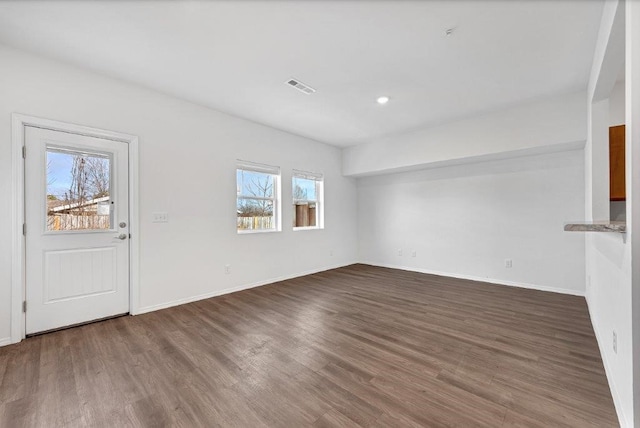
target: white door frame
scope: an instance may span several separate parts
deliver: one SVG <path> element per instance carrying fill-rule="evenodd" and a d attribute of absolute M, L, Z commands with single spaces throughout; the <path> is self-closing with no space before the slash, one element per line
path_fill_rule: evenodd
<path fill-rule="evenodd" d="M 129 232 L 131 236 L 130 240 L 129 311 L 132 315 L 137 314 L 139 309 L 139 236 L 138 185 L 138 136 L 104 130 L 21 114 L 13 113 L 12 118 L 12 263 L 11 290 L 11 343 L 19 342 L 26 337 L 25 316 L 23 309 L 23 302 L 26 298 L 25 267 L 25 237 L 23 233 L 23 226 L 25 219 L 25 193 L 23 148 L 25 144 L 25 127 L 30 126 L 52 130 L 118 141 L 127 143 L 129 148 Z"/>

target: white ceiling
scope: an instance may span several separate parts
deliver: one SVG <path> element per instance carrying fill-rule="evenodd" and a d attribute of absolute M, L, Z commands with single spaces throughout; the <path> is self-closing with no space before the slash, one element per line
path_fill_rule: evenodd
<path fill-rule="evenodd" d="M 506 1 L 145 1 L 131 2 L 29 1 L 0 3 L 0 43 L 39 53 L 261 123 L 338 146 L 355 145 L 381 137 L 505 107 L 527 100 L 586 89 L 603 5 L 603 1 Z M 283 83 L 292 76 L 317 89 L 314 95 L 305 95 Z M 376 105 L 375 97 L 388 94 L 392 100 L 385 106 Z M 445 36 L 446 28 L 457 28 L 451 36 Z"/>

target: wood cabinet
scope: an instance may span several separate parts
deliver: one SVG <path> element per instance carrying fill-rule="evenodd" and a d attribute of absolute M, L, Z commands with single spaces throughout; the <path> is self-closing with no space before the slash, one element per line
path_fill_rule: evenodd
<path fill-rule="evenodd" d="M 614 126 L 609 128 L 609 150 L 610 172 L 610 201 L 622 201 L 626 200 L 625 179 L 625 125 Z"/>

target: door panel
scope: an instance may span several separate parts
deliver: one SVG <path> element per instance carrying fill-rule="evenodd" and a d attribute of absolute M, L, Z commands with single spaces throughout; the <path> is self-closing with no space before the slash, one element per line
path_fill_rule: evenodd
<path fill-rule="evenodd" d="M 30 127 L 25 127 L 26 158 L 25 163 L 26 270 L 26 333 L 31 334 L 129 312 L 129 270 L 128 145 L 122 142 Z"/>
<path fill-rule="evenodd" d="M 116 291 L 116 262 L 117 250 L 113 246 L 103 248 L 91 248 L 68 250 L 44 251 L 44 279 L 43 283 L 44 297 L 44 304 L 59 300 L 77 298 L 85 296 Z"/>

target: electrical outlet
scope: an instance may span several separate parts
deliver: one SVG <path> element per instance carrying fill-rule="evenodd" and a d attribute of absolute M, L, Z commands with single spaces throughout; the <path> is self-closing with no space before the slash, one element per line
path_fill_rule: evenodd
<path fill-rule="evenodd" d="M 168 213 L 166 212 L 154 212 L 153 215 L 152 222 L 157 223 L 167 223 L 168 221 Z"/>
<path fill-rule="evenodd" d="M 507 268 L 512 268 L 512 259 L 505 259 L 504 264 L 506 269 Z"/>
<path fill-rule="evenodd" d="M 334 252 L 332 248 L 329 252 L 329 255 L 332 256 L 334 255 Z"/>
<path fill-rule="evenodd" d="M 415 250 L 411 252 L 411 256 L 415 258 L 417 256 L 417 252 Z"/>
<path fill-rule="evenodd" d="M 225 274 L 230 274 L 231 268 L 229 264 L 227 264 L 224 266 L 225 272 Z"/>
<path fill-rule="evenodd" d="M 615 330 L 614 329 L 612 336 L 613 341 L 612 342 L 614 354 L 615 352 L 617 355 L 617 334 Z"/>
<path fill-rule="evenodd" d="M 398 249 L 397 252 L 398 256 L 402 256 L 402 249 Z"/>

